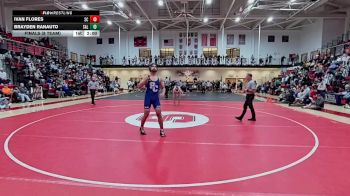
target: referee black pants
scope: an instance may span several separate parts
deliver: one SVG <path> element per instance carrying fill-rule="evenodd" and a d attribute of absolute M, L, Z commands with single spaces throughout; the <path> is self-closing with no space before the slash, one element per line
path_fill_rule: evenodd
<path fill-rule="evenodd" d="M 243 118 L 246 113 L 248 106 L 250 110 L 251 110 L 252 118 L 252 119 L 256 119 L 255 111 L 253 106 L 253 102 L 255 95 L 253 94 L 248 94 L 247 93 L 246 98 L 243 108 L 243 111 L 240 117 L 241 118 Z"/>
<path fill-rule="evenodd" d="M 96 90 L 94 89 L 90 89 L 90 93 L 92 102 L 92 104 L 95 104 L 95 98 Z"/>
<path fill-rule="evenodd" d="M 171 86 L 165 86 L 165 98 L 168 98 L 170 87 Z"/>

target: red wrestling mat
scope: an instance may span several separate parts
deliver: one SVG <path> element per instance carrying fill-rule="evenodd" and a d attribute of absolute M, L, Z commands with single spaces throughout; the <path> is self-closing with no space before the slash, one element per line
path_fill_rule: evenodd
<path fill-rule="evenodd" d="M 147 136 L 139 136 L 138 126 L 143 108 L 143 101 L 117 101 L 99 100 L 96 106 L 83 104 L 8 118 L 0 120 L 1 126 L 1 141 L 4 145 L 1 150 L 0 165 L 0 185 L 1 195 L 34 195 L 38 196 L 57 195 L 79 195 L 83 196 L 102 195 L 228 195 L 234 194 L 241 195 L 346 195 L 350 192 L 348 175 L 350 171 L 350 137 L 348 125 L 279 107 L 273 104 L 255 103 L 258 122 L 236 121 L 233 117 L 241 112 L 241 102 L 214 102 L 186 101 L 176 108 L 171 102 L 163 102 L 163 107 L 167 138 L 160 138 L 155 116 L 151 116 L 146 126 Z M 248 110 L 246 118 L 251 117 Z"/>

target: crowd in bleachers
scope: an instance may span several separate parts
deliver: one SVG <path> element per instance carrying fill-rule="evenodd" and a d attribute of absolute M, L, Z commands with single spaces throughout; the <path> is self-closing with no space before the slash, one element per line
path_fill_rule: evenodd
<path fill-rule="evenodd" d="M 51 41 L 46 37 L 44 37 L 40 39 L 35 39 L 23 37 L 14 37 L 13 38 L 12 33 L 4 31 L 6 30 L 0 26 L 0 38 L 2 38 L 7 39 L 32 45 L 46 47 L 44 48 L 57 49 L 55 50 L 59 49 L 59 46 Z"/>
<path fill-rule="evenodd" d="M 233 93 L 234 91 L 238 91 L 242 90 L 243 86 L 243 81 L 238 81 L 238 83 L 234 83 L 229 81 L 225 82 L 226 81 L 215 80 L 211 81 L 207 80 L 202 80 L 198 78 L 194 78 L 193 80 L 189 81 L 190 80 L 185 81 L 179 80 L 171 80 L 166 77 L 167 78 L 163 78 L 167 89 L 172 89 L 176 86 L 179 86 L 183 92 L 199 92 L 203 93 L 210 92 Z M 140 81 L 140 79 L 132 79 L 130 78 L 127 82 L 128 91 L 131 92 L 138 91 L 137 85 Z"/>
<path fill-rule="evenodd" d="M 49 49 L 38 55 L 33 55 L 27 51 L 17 52 L 7 48 L 2 48 L 1 57 L 2 64 L 0 67 L 0 108 L 5 108 L 9 107 L 10 103 L 17 102 L 31 102 L 35 100 L 45 99 L 51 97 L 79 96 L 87 94 L 87 84 L 94 76 L 100 84 L 99 92 L 105 92 L 108 90 L 113 90 L 109 79 L 100 68 L 95 68 L 90 65 L 92 64 L 81 64 L 68 60 L 57 53 L 50 53 L 54 50 Z M 18 41 L 22 41 L 31 46 L 37 44 L 49 47 L 49 45 L 45 44 L 45 38 L 34 42 L 30 39 L 24 37 L 24 40 L 15 40 Z M 4 68 L 10 68 L 12 74 L 9 76 L 4 70 Z M 11 38 L 9 34 L 5 34 L 6 38 Z M 4 33 L 2 30 L 2 37 L 4 37 Z M 17 42 L 17 46 L 22 45 Z"/>
<path fill-rule="evenodd" d="M 274 79 L 263 84 L 259 85 L 258 91 L 265 94 L 275 95 L 279 96 L 279 101 L 287 103 L 290 105 L 299 105 L 305 108 L 323 109 L 327 94 L 332 94 L 340 97 L 345 105 L 345 108 L 350 108 L 349 104 L 350 102 L 350 49 L 346 48 L 342 56 L 337 57 L 324 55 L 325 56 L 318 55 L 313 59 L 299 66 L 293 67 L 283 71 L 280 77 Z"/>
<path fill-rule="evenodd" d="M 11 67 L 13 63 L 20 63 L 22 64 L 21 68 L 16 70 L 19 74 L 17 79 L 20 84 L 19 86 L 15 86 L 12 91 L 4 91 L 11 82 L 7 79 L 1 81 L 4 88 L 2 88 L 2 94 L 11 98 L 12 102 L 24 102 L 52 97 L 77 96 L 87 94 L 87 84 L 93 75 L 101 84 L 100 91 L 107 91 L 109 88 L 110 82 L 108 77 L 104 75 L 103 70 L 87 65 L 80 64 L 67 60 L 51 58 L 50 56 L 39 57 L 14 53 L 10 51 L 5 58 L 5 64 Z"/>

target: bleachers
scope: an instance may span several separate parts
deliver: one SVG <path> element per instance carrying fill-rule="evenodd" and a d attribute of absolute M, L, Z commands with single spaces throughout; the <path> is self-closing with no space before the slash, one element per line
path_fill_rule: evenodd
<path fill-rule="evenodd" d="M 62 50 L 58 50 L 51 48 L 46 47 L 32 44 L 25 43 L 20 41 L 3 38 L 0 38 L 1 48 L 2 49 L 17 53 L 21 53 L 30 55 L 35 56 L 43 56 L 48 54 L 53 57 L 62 58 L 66 56 L 66 51 Z"/>

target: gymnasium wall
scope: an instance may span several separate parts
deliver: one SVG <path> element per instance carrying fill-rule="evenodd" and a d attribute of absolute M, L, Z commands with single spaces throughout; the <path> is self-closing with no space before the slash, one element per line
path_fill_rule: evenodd
<path fill-rule="evenodd" d="M 343 34 L 345 27 L 345 20 L 343 19 L 318 19 L 315 23 L 302 27 L 300 34 L 300 54 L 305 53 L 309 53 L 321 49 L 323 45 L 336 39 Z"/>
<path fill-rule="evenodd" d="M 278 68 L 206 68 L 159 68 L 159 74 L 161 78 L 169 77 L 173 80 L 186 80 L 186 76 L 179 77 L 178 72 L 183 72 L 189 71 L 198 72 L 198 79 L 201 80 L 223 80 L 223 81 L 227 78 L 244 78 L 247 73 L 252 73 L 254 79 L 260 84 L 273 78 L 278 76 L 282 70 Z M 127 88 L 127 81 L 131 78 L 142 78 L 149 74 L 148 68 L 103 68 L 104 72 L 112 79 L 118 76 L 120 84 L 123 88 Z M 189 78 L 193 78 L 193 76 L 189 76 Z"/>
<path fill-rule="evenodd" d="M 323 45 L 329 43 L 327 42 L 332 42 L 332 40 L 338 39 L 336 38 L 343 35 L 345 27 L 345 19 L 324 19 L 323 24 L 323 28 L 322 43 Z"/>
<path fill-rule="evenodd" d="M 279 64 L 282 56 L 289 57 L 289 54 L 296 54 L 300 53 L 301 35 L 301 34 L 300 30 L 262 30 L 261 33 L 261 41 L 260 56 L 261 58 L 265 58 L 266 56 L 271 54 L 273 57 L 273 61 L 277 64 Z M 255 56 L 257 56 L 258 50 L 258 31 L 254 31 L 255 36 L 254 37 L 253 42 L 254 48 L 254 52 Z M 271 35 L 275 36 L 275 42 L 268 42 L 268 36 L 269 36 Z M 282 36 L 286 36 L 285 35 L 289 36 L 289 42 L 282 42 Z"/>
<path fill-rule="evenodd" d="M 261 36 L 260 57 L 263 58 L 271 54 L 273 57 L 273 63 L 278 64 L 282 56 L 288 56 L 293 53 L 297 54 L 308 53 L 322 48 L 322 43 L 336 38 L 344 28 L 344 20 L 337 21 L 318 19 L 315 23 L 302 27 L 301 30 L 261 30 Z M 119 53 L 118 48 L 118 32 L 101 33 L 103 44 L 99 45 L 96 42 L 96 38 L 84 38 L 80 39 L 72 38 L 68 38 L 68 51 L 77 51 L 78 55 L 96 54 L 98 58 L 101 56 L 113 55 L 117 61 L 118 64 L 122 63 L 121 58 L 125 56 L 135 57 L 139 55 L 139 48 L 134 46 L 134 36 L 147 36 L 147 48 L 153 49 L 151 55 L 159 55 L 160 49 L 163 48 L 163 39 L 174 39 L 175 43 L 173 47 L 167 47 L 175 49 L 175 55 L 179 55 L 179 33 L 184 31 L 154 31 L 153 42 L 152 48 L 152 33 L 149 31 L 143 31 L 125 32 L 121 31 L 121 49 Z M 250 58 L 252 54 L 256 57 L 258 56 L 258 30 L 228 30 L 224 31 L 224 38 L 222 41 L 222 32 L 209 30 L 207 31 L 202 30 L 198 31 L 194 30 L 192 32 L 198 32 L 198 54 L 201 55 L 203 50 L 201 43 L 201 34 L 217 34 L 217 48 L 220 55 L 226 54 L 226 48 L 240 48 L 242 56 Z M 234 45 L 227 45 L 227 34 L 234 34 Z M 242 34 L 246 36 L 246 42 L 243 46 L 239 44 L 239 35 Z M 268 36 L 275 35 L 275 42 L 268 42 Z M 282 36 L 289 35 L 289 42 L 282 42 Z M 108 44 L 108 38 L 114 38 L 114 44 Z M 80 44 L 83 48 L 77 48 Z M 85 42 L 88 42 L 87 47 Z M 76 45 L 71 47 L 71 45 Z"/>
<path fill-rule="evenodd" d="M 300 54 L 307 53 L 311 54 L 309 53 L 311 52 L 320 49 L 322 46 L 323 25 L 323 20 L 319 19 L 321 20 L 317 20 L 315 23 L 305 26 L 301 29 L 300 44 Z"/>
<path fill-rule="evenodd" d="M 152 49 L 152 33 L 143 31 L 137 32 L 121 32 L 121 49 L 119 53 L 118 49 L 118 32 L 108 33 L 104 33 L 100 36 L 103 40 L 103 44 L 97 44 L 96 38 L 84 38 L 80 39 L 74 38 L 68 38 L 68 50 L 82 55 L 91 54 L 96 54 L 98 58 L 102 56 L 112 55 L 119 60 L 119 54 L 121 58 L 125 56 L 135 57 L 139 55 L 139 48 L 134 46 L 134 36 L 147 36 L 147 48 Z M 212 34 L 217 34 L 217 43 L 218 53 L 221 55 L 226 55 L 226 48 L 240 48 L 241 54 L 245 57 L 250 58 L 253 53 L 256 58 L 258 54 L 258 31 L 246 30 L 230 30 L 224 31 L 224 39 L 222 43 L 222 36 L 221 31 L 192 31 L 194 32 L 198 32 L 198 54 L 201 55 L 203 50 L 201 43 L 201 33 Z M 279 63 L 281 56 L 287 56 L 292 53 L 299 53 L 300 33 L 298 30 L 289 31 L 271 30 L 263 30 L 261 34 L 261 45 L 260 56 L 265 58 L 267 54 L 274 56 L 275 63 Z M 160 31 L 154 32 L 153 41 L 153 46 L 152 55 L 159 55 L 160 50 L 163 46 L 163 39 L 174 39 L 175 43 L 173 47 L 166 47 L 175 49 L 175 55 L 179 55 L 179 33 L 184 31 Z M 234 34 L 234 45 L 227 45 L 227 34 Z M 246 35 L 246 41 L 244 45 L 240 45 L 238 40 L 240 34 Z M 289 42 L 285 43 L 282 43 L 282 35 L 289 35 Z M 275 42 L 271 43 L 266 40 L 269 35 L 275 36 Z M 108 44 L 108 38 L 114 38 L 114 44 Z M 117 62 L 115 63 L 121 63 L 121 61 Z M 186 46 L 185 48 L 182 50 L 186 50 Z"/>

